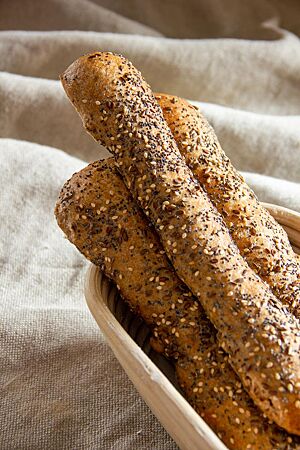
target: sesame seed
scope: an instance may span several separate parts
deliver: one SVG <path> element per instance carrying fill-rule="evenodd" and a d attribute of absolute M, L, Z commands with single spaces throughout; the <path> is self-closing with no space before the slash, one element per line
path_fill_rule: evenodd
<path fill-rule="evenodd" d="M 82 103 L 86 104 L 88 102 L 86 101 L 88 100 L 84 99 L 83 98 Z"/>
<path fill-rule="evenodd" d="M 161 287 L 160 285 L 155 288 L 158 290 L 162 290 L 162 285 Z"/>
<path fill-rule="evenodd" d="M 133 268 L 132 267 L 128 267 L 128 269 L 131 273 L 133 270 Z"/>
<path fill-rule="evenodd" d="M 300 400 L 296 400 L 295 403 L 295 407 L 298 409 L 300 409 Z"/>
<path fill-rule="evenodd" d="M 187 237 L 187 233 L 183 233 L 182 236 L 182 238 L 186 238 Z"/>
<path fill-rule="evenodd" d="M 118 216 L 112 216 L 112 220 L 114 220 L 118 219 Z"/>
<path fill-rule="evenodd" d="M 273 367 L 273 363 L 272 362 L 268 362 L 266 366 L 268 368 L 272 368 Z"/>
<path fill-rule="evenodd" d="M 289 392 L 293 392 L 293 388 L 294 389 L 292 384 L 290 382 L 287 386 L 287 388 Z"/>
<path fill-rule="evenodd" d="M 86 215 L 82 215 L 82 219 L 85 219 L 83 220 L 87 219 L 87 216 Z"/>
<path fill-rule="evenodd" d="M 248 323 L 252 324 L 255 323 L 255 319 L 253 318 L 249 318 L 248 321 Z"/>
<path fill-rule="evenodd" d="M 174 225 L 169 225 L 168 228 L 170 229 L 174 229 Z"/>
<path fill-rule="evenodd" d="M 199 271 L 196 271 L 194 274 L 195 277 L 198 277 L 199 273 Z"/>
<path fill-rule="evenodd" d="M 197 248 L 197 245 L 196 244 L 191 247 L 193 250 Z"/>
<path fill-rule="evenodd" d="M 100 105 L 100 101 L 96 100 L 95 103 L 98 107 Z"/>

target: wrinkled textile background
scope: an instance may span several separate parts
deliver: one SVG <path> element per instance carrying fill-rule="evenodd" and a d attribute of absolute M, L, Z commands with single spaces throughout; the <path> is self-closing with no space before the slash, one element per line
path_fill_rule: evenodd
<path fill-rule="evenodd" d="M 222 145 L 237 167 L 246 173 L 246 177 L 261 199 L 300 210 L 300 65 L 299 22 L 300 6 L 298 0 L 258 0 L 250 2 L 206 0 L 126 0 L 44 0 L 12 0 L 0 3 L 0 162 L 1 166 L 0 277 L 1 308 L 0 315 L 0 448 L 4 450 L 61 449 L 113 449 L 120 450 L 153 449 L 164 450 L 177 448 L 141 399 L 119 365 L 87 310 L 83 294 L 83 284 L 87 263 L 65 239 L 56 225 L 53 215 L 55 200 L 64 181 L 90 161 L 108 154 L 83 131 L 79 118 L 67 100 L 57 79 L 59 74 L 79 55 L 95 50 L 107 50 L 123 53 L 140 69 L 155 91 L 170 92 L 198 102 L 216 130 Z"/>

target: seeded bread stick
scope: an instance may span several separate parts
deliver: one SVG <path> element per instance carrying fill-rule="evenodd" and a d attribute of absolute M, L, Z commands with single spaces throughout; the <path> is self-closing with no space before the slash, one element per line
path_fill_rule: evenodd
<path fill-rule="evenodd" d="M 214 207 L 180 154 L 170 130 L 163 118 L 162 112 L 149 87 L 134 66 L 124 58 L 110 53 L 95 53 L 80 58 L 71 65 L 62 76 L 63 86 L 80 115 L 87 130 L 113 153 L 120 172 L 131 193 L 155 226 L 165 250 L 177 273 L 201 303 L 207 315 L 218 331 L 218 338 L 222 347 L 229 356 L 229 361 L 254 401 L 269 418 L 291 433 L 300 434 L 300 410 L 298 406 L 300 398 L 300 330 L 299 321 L 287 311 L 271 292 L 269 287 L 251 270 L 237 249 L 221 216 Z"/>
<path fill-rule="evenodd" d="M 222 216 L 232 236 L 240 251 L 250 266 L 263 280 L 267 282 L 276 296 L 287 306 L 289 310 L 299 318 L 300 314 L 300 272 L 294 252 L 285 231 L 259 202 L 254 193 L 234 167 L 222 149 L 213 129 L 198 109 L 184 100 L 174 96 L 162 94 L 157 94 L 156 98 L 162 109 L 164 117 L 187 164 L 208 194 L 210 199 Z"/>
<path fill-rule="evenodd" d="M 62 189 L 56 207 L 56 215 L 58 223 L 70 241 L 93 263 L 100 266 L 107 276 L 117 284 L 121 295 L 129 303 L 130 307 L 146 321 L 154 336 L 153 347 L 174 360 L 178 380 L 187 398 L 198 412 L 223 440 L 226 445 L 233 449 L 289 449 L 300 447 L 300 438 L 290 435 L 265 418 L 242 388 L 239 380 L 227 361 L 227 357 L 218 346 L 215 331 L 196 299 L 176 275 L 165 254 L 154 230 L 133 200 L 116 169 L 113 159 L 91 164 L 71 178 Z"/>

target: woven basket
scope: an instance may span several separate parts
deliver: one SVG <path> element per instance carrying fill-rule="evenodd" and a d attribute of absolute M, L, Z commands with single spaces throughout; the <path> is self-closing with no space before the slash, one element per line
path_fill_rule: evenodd
<path fill-rule="evenodd" d="M 120 297 L 114 283 L 107 278 L 98 267 L 91 265 L 86 275 L 85 291 L 86 301 L 91 312 L 106 338 L 112 350 L 129 377 L 148 405 L 167 431 L 182 450 L 202 450 L 206 449 L 223 450 L 227 448 L 199 415 L 193 409 L 181 394 L 176 381 L 173 365 L 167 359 L 153 351 L 149 344 L 150 332 L 143 320 L 132 313 L 127 305 Z M 295 251 L 300 254 L 300 214 L 282 207 L 269 204 L 263 204 L 281 225 L 285 228 Z"/>

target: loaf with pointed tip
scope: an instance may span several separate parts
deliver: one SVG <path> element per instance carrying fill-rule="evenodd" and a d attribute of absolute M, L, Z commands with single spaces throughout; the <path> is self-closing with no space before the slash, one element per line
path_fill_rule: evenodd
<path fill-rule="evenodd" d="M 264 418 L 262 414 L 244 390 L 238 378 L 228 363 L 226 354 L 219 348 L 215 331 L 197 300 L 179 279 L 164 252 L 156 233 L 132 198 L 115 167 L 113 160 L 109 160 L 93 163 L 74 175 L 64 186 L 59 196 L 55 211 L 58 223 L 67 237 L 85 257 L 101 268 L 109 278 L 117 284 L 120 293 L 134 311 L 146 321 L 152 331 L 154 348 L 175 361 L 177 378 L 187 399 L 195 409 L 220 437 L 229 448 L 236 450 L 252 449 L 269 450 L 297 449 L 300 445 L 300 438 L 289 434 Z"/>
<path fill-rule="evenodd" d="M 269 418 L 291 433 L 300 434 L 300 328 L 299 321 L 285 309 L 269 288 L 249 267 L 239 252 L 221 216 L 212 204 L 181 155 L 160 108 L 149 86 L 135 67 L 122 56 L 104 52 L 84 56 L 75 61 L 64 73 L 61 78 L 64 89 L 80 115 L 88 132 L 114 155 L 117 166 L 129 190 L 154 225 L 166 252 L 179 276 L 199 300 L 209 318 L 218 331 L 219 342 L 229 356 L 229 361 L 253 400 Z"/>

